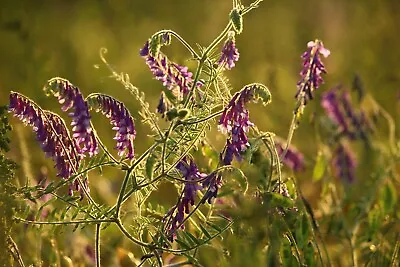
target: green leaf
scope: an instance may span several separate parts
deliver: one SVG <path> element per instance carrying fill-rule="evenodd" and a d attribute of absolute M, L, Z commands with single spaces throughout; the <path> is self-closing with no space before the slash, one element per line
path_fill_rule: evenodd
<path fill-rule="evenodd" d="M 294 206 L 294 202 L 293 200 L 278 193 L 272 192 L 267 192 L 266 194 L 265 192 L 264 199 L 266 203 L 268 203 L 269 206 L 273 208 L 277 207 L 288 208 L 293 208 Z"/>
<path fill-rule="evenodd" d="M 190 239 L 194 245 L 200 245 L 201 243 L 201 241 L 197 239 L 194 235 L 189 232 L 184 232 L 185 235 L 188 240 Z"/>
<path fill-rule="evenodd" d="M 323 176 L 327 167 L 328 163 L 326 158 L 323 154 L 322 151 L 319 151 L 317 157 L 315 167 L 314 165 L 313 173 L 312 177 L 313 181 L 319 181 Z"/>
<path fill-rule="evenodd" d="M 235 8 L 231 11 L 230 15 L 230 19 L 231 21 L 233 26 L 236 33 L 239 34 L 243 31 L 243 18 L 241 12 L 236 8 Z"/>
<path fill-rule="evenodd" d="M 182 238 L 180 233 L 179 232 L 175 233 L 177 234 L 177 238 L 174 240 L 184 249 L 189 249 L 192 247 L 186 243 L 185 242 Z"/>
<path fill-rule="evenodd" d="M 148 179 L 152 180 L 153 176 L 154 167 L 156 162 L 156 158 L 152 155 L 151 155 L 147 158 L 145 166 L 146 175 Z"/>
<path fill-rule="evenodd" d="M 207 238 L 207 239 L 211 239 L 212 237 L 205 227 L 201 224 L 199 224 L 199 226 L 202 232 Z"/>
<path fill-rule="evenodd" d="M 218 226 L 217 225 L 210 222 L 207 222 L 208 225 L 220 233 L 221 231 L 222 233 L 222 229 Z"/>

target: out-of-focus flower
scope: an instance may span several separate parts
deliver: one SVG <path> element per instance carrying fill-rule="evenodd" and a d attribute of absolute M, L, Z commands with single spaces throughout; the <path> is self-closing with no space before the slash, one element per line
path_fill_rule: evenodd
<path fill-rule="evenodd" d="M 365 117 L 364 113 L 362 112 L 357 113 L 355 112 L 351 102 L 351 97 L 349 91 L 345 90 L 342 93 L 341 98 L 341 102 L 343 106 L 344 111 L 347 117 L 350 121 L 353 128 L 353 130 L 349 133 L 349 137 L 353 139 L 359 137 L 362 139 L 366 140 L 367 138 L 367 132 L 371 129 L 369 124 Z"/>
<path fill-rule="evenodd" d="M 307 42 L 308 50 L 302 55 L 303 63 L 303 68 L 301 72 L 300 71 L 301 78 L 297 84 L 298 89 L 295 97 L 305 105 L 306 105 L 309 100 L 313 99 L 313 94 L 314 90 L 318 89 L 320 85 L 324 82 L 322 76 L 323 72 L 325 75 L 326 71 L 325 66 L 321 60 L 320 55 L 327 57 L 330 55 L 330 51 L 324 47 L 323 42 L 318 40 Z"/>
<path fill-rule="evenodd" d="M 149 41 L 147 41 L 144 47 L 140 50 L 140 54 L 146 61 L 146 63 L 157 80 L 161 81 L 168 89 L 173 91 L 177 88 L 179 88 L 179 95 L 185 95 L 189 92 L 193 82 L 192 78 L 193 74 L 189 72 L 187 67 L 179 65 L 171 61 L 161 52 L 156 53 L 155 55 L 151 55 L 149 47 Z"/>
<path fill-rule="evenodd" d="M 304 162 L 304 158 L 303 154 L 298 151 L 294 146 L 290 145 L 282 161 L 284 164 L 294 171 L 299 171 L 304 170 L 305 166 Z M 281 156 L 284 151 L 285 147 L 284 143 L 277 139 L 275 139 L 275 145 L 278 155 Z"/>
<path fill-rule="evenodd" d="M 40 110 L 31 100 L 20 94 L 12 92 L 10 95 L 10 100 L 9 111 L 13 113 L 17 117 L 27 125 L 31 126 L 36 134 L 36 138 L 40 143 L 41 148 L 45 153 L 47 157 L 51 157 L 55 163 L 55 167 L 58 171 L 57 176 L 64 178 L 68 178 L 78 169 L 81 158 L 76 152 L 78 146 L 72 142 L 64 122 L 58 115 L 50 112 Z"/>
<path fill-rule="evenodd" d="M 134 149 L 133 142 L 136 136 L 136 132 L 133 119 L 128 110 L 123 103 L 117 100 L 110 96 L 102 94 L 94 94 L 88 97 L 88 102 L 90 107 L 95 109 L 96 112 L 100 112 L 99 111 L 109 119 L 113 130 L 117 131 L 114 140 L 118 141 L 115 148 L 118 152 L 118 155 L 122 157 L 127 153 L 127 158 L 132 159 L 134 158 Z"/>
<path fill-rule="evenodd" d="M 218 60 L 218 64 L 229 70 L 233 68 L 235 66 L 235 62 L 239 60 L 239 53 L 237 47 L 236 49 L 235 40 L 235 36 L 234 32 L 230 32 L 228 38 L 224 44 L 222 49 L 222 53 L 220 59 Z"/>
<path fill-rule="evenodd" d="M 341 109 L 340 99 L 338 95 L 338 93 L 339 87 L 336 87 L 326 92 L 322 95 L 321 104 L 321 105 L 324 109 L 328 117 L 339 127 L 339 131 L 342 132 L 347 132 L 348 130 L 348 126 L 344 115 L 342 110 Z"/>
<path fill-rule="evenodd" d="M 367 139 L 367 133 L 373 129 L 362 111 L 356 112 L 351 102 L 351 98 L 350 94 L 348 90 L 343 90 L 339 87 L 335 87 L 330 90 L 326 92 L 322 95 L 321 105 L 324 109 L 327 115 L 338 127 L 339 133 L 345 136 L 347 136 L 351 139 L 355 139 L 359 137 L 365 140 Z"/>
<path fill-rule="evenodd" d="M 349 148 L 340 143 L 339 144 L 335 151 L 334 150 L 334 155 L 332 159 L 332 163 L 334 171 L 335 176 L 343 181 L 347 183 L 351 183 L 354 182 L 355 178 L 355 171 L 357 164 L 356 160 L 354 155 Z"/>
<path fill-rule="evenodd" d="M 43 89 L 49 96 L 51 94 L 58 98 L 59 103 L 62 104 L 62 110 L 67 111 L 72 108 L 72 112 L 68 114 L 72 119 L 71 125 L 73 133 L 73 137 L 77 142 L 79 149 L 78 153 L 83 155 L 87 151 L 90 157 L 98 153 L 98 144 L 92 128 L 90 124 L 90 116 L 87 103 L 84 99 L 78 87 L 75 86 L 65 79 L 57 77 L 49 80 Z"/>

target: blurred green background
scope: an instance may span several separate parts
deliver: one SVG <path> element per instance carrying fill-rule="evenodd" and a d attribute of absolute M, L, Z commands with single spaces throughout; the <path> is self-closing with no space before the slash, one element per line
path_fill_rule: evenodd
<path fill-rule="evenodd" d="M 68 1 L 54 0 L 50 1 L 2 0 L 0 6 L 0 105 L 7 104 L 10 90 L 18 91 L 30 97 L 45 109 L 51 109 L 61 114 L 57 101 L 44 95 L 41 89 L 47 80 L 56 76 L 64 77 L 79 87 L 85 95 L 94 92 L 106 93 L 124 101 L 136 119 L 137 131 L 136 152 L 140 152 L 147 148 L 151 141 L 148 127 L 141 124 L 137 112 L 138 104 L 121 85 L 108 77 L 110 73 L 104 68 L 99 57 L 99 49 L 105 46 L 108 50 L 107 61 L 118 71 L 129 73 L 132 82 L 144 92 L 151 105 L 155 109 L 162 86 L 160 82 L 154 80 L 144 61 L 138 54 L 139 50 L 152 34 L 161 29 L 171 29 L 177 32 L 194 47 L 196 43 L 206 47 L 225 27 L 233 2 L 229 0 L 152 0 L 142 1 L 136 0 Z M 355 74 L 361 78 L 364 86 L 385 109 L 400 123 L 398 106 L 400 86 L 400 1 L 396 0 L 325 0 L 321 1 L 271 0 L 263 3 L 244 18 L 244 32 L 236 38 L 241 57 L 235 68 L 227 74 L 234 89 L 239 90 L 243 85 L 253 82 L 263 83 L 269 87 L 273 97 L 272 105 L 251 114 L 251 120 L 257 124 L 261 130 L 270 131 L 286 137 L 295 101 L 294 96 L 301 66 L 301 54 L 305 51 L 307 42 L 317 38 L 323 40 L 325 47 L 331 50 L 331 56 L 324 60 L 328 73 L 325 77 L 325 83 L 316 94 L 316 99 L 307 108 L 305 119 L 296 134 L 293 142 L 306 156 L 306 160 L 312 160 L 316 154 L 315 137 L 307 120 L 315 112 L 320 111 L 319 98 L 322 91 L 340 83 L 350 88 Z M 21 174 L 27 170 L 35 177 L 39 177 L 44 156 L 29 130 L 19 124 L 13 133 L 11 157 L 22 164 Z M 187 65 L 194 73 L 195 61 L 187 61 L 189 54 L 174 40 L 173 45 L 165 50 L 169 57 L 180 64 Z M 110 181 L 101 179 L 93 183 L 107 201 L 115 201 L 115 195 L 110 194 L 118 189 L 119 183 L 108 186 Z M 112 132 L 108 124 L 103 118 L 94 115 L 96 129 L 107 136 L 104 141 L 109 147 L 113 147 Z M 303 184 L 307 184 L 309 172 L 300 174 Z M 305 195 L 314 195 L 312 186 L 305 189 Z M 23 153 L 22 146 L 27 146 L 29 153 Z M 47 159 L 47 166 L 51 169 L 52 161 Z M 243 1 L 244 6 L 251 1 Z M 378 127 L 386 127 L 384 122 Z"/>

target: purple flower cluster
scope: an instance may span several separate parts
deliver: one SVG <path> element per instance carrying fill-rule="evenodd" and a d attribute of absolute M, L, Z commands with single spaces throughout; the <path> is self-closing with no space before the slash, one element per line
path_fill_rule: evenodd
<path fill-rule="evenodd" d="M 36 134 L 36 138 L 40 143 L 41 148 L 45 153 L 47 157 L 51 157 L 55 163 L 55 167 L 58 171 L 57 176 L 64 178 L 68 178 L 78 169 L 81 158 L 76 154 L 77 144 L 74 144 L 71 140 L 67 129 L 62 119 L 58 115 L 38 109 L 32 101 L 20 94 L 11 92 L 10 99 L 9 111 L 13 113 L 17 117 L 27 125 L 31 126 Z"/>
<path fill-rule="evenodd" d="M 350 94 L 348 90 L 342 90 L 340 86 L 337 86 L 326 92 L 322 95 L 321 104 L 325 111 L 327 115 L 338 127 L 339 133 L 342 135 L 347 136 L 351 139 L 355 139 L 358 137 L 365 139 L 367 138 L 367 133 L 372 129 L 368 121 L 367 121 L 363 112 L 355 112 L 353 107 L 351 103 L 351 98 Z"/>
<path fill-rule="evenodd" d="M 218 60 L 218 64 L 229 70 L 230 70 L 235 66 L 235 62 L 239 60 L 239 53 L 237 48 L 236 47 L 235 43 L 234 32 L 230 32 L 230 33 L 222 49 L 222 53 L 220 59 Z"/>
<path fill-rule="evenodd" d="M 136 132 L 133 119 L 128 110 L 123 103 L 117 100 L 110 96 L 101 94 L 95 94 L 88 97 L 89 106 L 100 112 L 108 118 L 110 119 L 110 122 L 113 126 L 113 130 L 117 131 L 117 132 L 114 138 L 117 142 L 115 149 L 118 151 L 118 155 L 122 157 L 127 152 L 127 158 L 132 159 L 134 158 L 134 151 L 133 142 L 136 136 Z"/>
<path fill-rule="evenodd" d="M 305 166 L 304 161 L 304 157 L 302 153 L 301 153 L 295 148 L 291 145 L 290 145 L 282 161 L 284 164 L 294 171 L 299 171 L 304 170 Z M 279 140 L 274 139 L 275 145 L 278 155 L 281 156 L 286 146 Z"/>
<path fill-rule="evenodd" d="M 198 183 L 207 177 L 207 175 L 199 172 L 197 166 L 192 159 L 188 160 L 185 156 L 182 161 L 178 163 L 176 167 L 184 178 L 185 180 L 185 184 L 182 197 L 180 199 L 178 204 L 174 207 L 167 213 L 166 217 L 172 216 L 172 218 L 167 226 L 167 236 L 169 236 L 171 241 L 175 238 L 175 232 L 181 224 L 182 229 L 184 226 L 182 223 L 184 219 L 184 214 L 190 213 L 190 206 L 193 206 L 195 202 L 195 198 L 197 195 L 197 191 L 203 189 Z M 172 215 L 175 213 L 174 217 Z"/>
<path fill-rule="evenodd" d="M 340 142 L 337 148 L 334 152 L 334 156 L 332 159 L 332 163 L 334 170 L 335 176 L 343 181 L 347 183 L 352 183 L 355 179 L 355 171 L 357 163 L 354 154 L 346 147 L 342 144 Z"/>
<path fill-rule="evenodd" d="M 322 55 L 326 58 L 330 55 L 330 51 L 324 47 L 323 42 L 318 40 L 307 42 L 308 50 L 302 55 L 303 63 L 303 68 L 301 72 L 300 71 L 301 78 L 297 84 L 298 91 L 295 96 L 299 101 L 301 100 L 304 105 L 310 100 L 313 99 L 313 94 L 314 90 L 318 89 L 320 85 L 324 82 L 322 76 L 323 72 L 325 75 L 326 71 L 325 66 L 321 60 L 320 55 Z"/>
<path fill-rule="evenodd" d="M 169 90 L 174 90 L 179 87 L 179 96 L 185 95 L 189 92 L 193 82 L 192 78 L 193 74 L 189 72 L 187 67 L 179 65 L 175 63 L 170 61 L 162 52 L 159 52 L 154 55 L 150 54 L 149 43 L 151 42 L 147 41 L 144 47 L 140 50 L 140 54 L 146 61 L 146 63 L 157 80 L 161 81 Z"/>
<path fill-rule="evenodd" d="M 50 80 L 44 88 L 44 91 L 48 94 L 52 94 L 57 97 L 60 104 L 62 104 L 62 110 L 67 111 L 72 108 L 72 112 L 68 114 L 72 119 L 71 125 L 73 128 L 73 138 L 77 141 L 79 149 L 78 153 L 83 155 L 87 151 L 90 157 L 98 153 L 98 144 L 90 123 L 90 117 L 87 103 L 84 99 L 79 89 L 72 84 L 67 80 L 60 78 L 54 78 Z"/>
<path fill-rule="evenodd" d="M 254 94 L 254 87 L 252 84 L 251 86 L 247 86 L 240 91 L 236 93 L 225 108 L 219 122 L 218 128 L 222 133 L 226 133 L 230 134 L 230 138 L 227 141 L 225 152 L 223 159 L 224 164 L 227 165 L 231 164 L 234 155 L 239 161 L 242 158 L 240 153 L 246 150 L 249 145 L 248 140 L 246 133 L 253 124 L 249 119 L 249 112 L 244 105 L 253 98 Z"/>

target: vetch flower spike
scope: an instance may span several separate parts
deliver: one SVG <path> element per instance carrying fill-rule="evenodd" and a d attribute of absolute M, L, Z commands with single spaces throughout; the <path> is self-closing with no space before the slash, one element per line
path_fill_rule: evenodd
<path fill-rule="evenodd" d="M 88 106 L 79 89 L 67 80 L 62 78 L 57 77 L 49 80 L 43 89 L 47 95 L 53 95 L 58 98 L 59 103 L 62 104 L 62 110 L 67 111 L 72 108 L 74 111 L 68 114 L 72 119 L 71 125 L 73 128 L 73 138 L 77 141 L 79 149 L 78 153 L 83 155 L 87 151 L 90 157 L 98 153 L 98 144 L 92 128 L 90 122 L 91 117 L 88 110 Z"/>
<path fill-rule="evenodd" d="M 87 97 L 87 101 L 90 108 L 93 108 L 96 112 L 100 112 L 108 118 L 113 126 L 113 130 L 117 131 L 117 132 L 114 138 L 117 142 L 115 149 L 118 150 L 118 155 L 122 157 L 123 155 L 127 154 L 127 158 L 132 159 L 134 158 L 134 149 L 133 142 L 136 136 L 136 132 L 134 123 L 133 118 L 128 110 L 123 103 L 117 100 L 110 96 L 102 94 L 92 94 Z"/>
<path fill-rule="evenodd" d="M 340 143 L 339 144 L 337 148 L 334 152 L 334 155 L 332 159 L 332 164 L 334 169 L 334 173 L 336 177 L 342 180 L 343 182 L 350 183 L 354 182 L 355 178 L 355 171 L 357 164 L 354 154 L 351 152 L 349 148 Z"/>
<path fill-rule="evenodd" d="M 188 94 L 192 85 L 193 81 L 192 77 L 193 75 L 186 66 L 181 66 L 169 60 L 166 55 L 159 51 L 153 55 L 150 48 L 150 43 L 151 42 L 147 41 L 144 47 L 140 50 L 140 54 L 146 61 L 146 63 L 157 80 L 161 81 L 166 88 L 174 92 L 176 97 L 180 98 L 183 96 Z M 178 92 L 175 91 L 178 89 Z"/>
<path fill-rule="evenodd" d="M 330 51 L 324 47 L 323 43 L 319 40 L 315 40 L 307 43 L 308 50 L 302 54 L 303 64 L 303 68 L 301 72 L 300 71 L 301 78 L 297 84 L 298 91 L 295 96 L 302 105 L 306 105 L 309 100 L 313 99 L 313 93 L 323 82 L 322 74 L 326 73 L 325 67 L 321 59 L 320 54 L 326 58 L 330 55 Z"/>
<path fill-rule="evenodd" d="M 327 115 L 338 127 L 340 132 L 348 132 L 348 126 L 343 112 L 341 108 L 340 97 L 338 94 L 339 87 L 335 87 L 330 90 L 326 91 L 322 96 L 321 101 L 321 105 L 324 109 Z"/>
<path fill-rule="evenodd" d="M 57 176 L 65 179 L 70 177 L 79 167 L 81 158 L 76 152 L 77 144 L 73 142 L 63 120 L 57 115 L 53 113 L 39 109 L 37 105 L 30 99 L 18 93 L 11 92 L 9 110 L 11 112 L 23 122 L 27 125 L 31 126 L 36 134 L 36 138 L 40 143 L 41 148 L 45 153 L 47 157 L 51 157 L 55 163 L 55 167 L 58 171 Z"/>
<path fill-rule="evenodd" d="M 235 66 L 235 62 L 239 60 L 239 53 L 237 47 L 236 49 L 235 40 L 235 32 L 231 31 L 232 32 L 229 32 L 228 38 L 224 44 L 222 49 L 222 53 L 220 59 L 218 60 L 218 64 L 222 66 L 226 69 L 230 70 Z"/>
<path fill-rule="evenodd" d="M 246 133 L 253 124 L 249 119 L 249 112 L 245 105 L 248 102 L 252 100 L 257 101 L 261 99 L 265 105 L 271 102 L 271 95 L 268 89 L 263 84 L 254 83 L 246 86 L 234 95 L 228 104 L 224 109 L 219 121 L 218 129 L 223 133 L 229 134 L 231 138 L 228 138 L 223 159 L 224 164 L 227 165 L 231 164 L 234 154 L 238 160 L 241 160 L 241 152 L 245 151 L 249 145 Z"/>
<path fill-rule="evenodd" d="M 165 217 L 172 216 L 172 218 L 166 228 L 167 230 L 167 235 L 171 241 L 175 238 L 176 234 L 175 233 L 181 223 L 183 222 L 185 213 L 188 214 L 190 213 L 190 207 L 195 204 L 195 199 L 197 195 L 197 191 L 202 189 L 202 186 L 199 185 L 199 181 L 201 181 L 208 176 L 204 173 L 200 173 L 197 166 L 192 159 L 185 157 L 178 163 L 176 167 L 184 178 L 185 179 L 185 183 L 182 196 L 179 201 L 177 205 L 170 210 Z M 181 227 L 184 228 L 183 224 Z"/>
<path fill-rule="evenodd" d="M 342 90 L 340 86 L 337 86 L 326 92 L 322 95 L 321 104 L 325 111 L 328 117 L 337 125 L 339 133 L 343 135 L 347 136 L 351 139 L 355 139 L 359 137 L 364 140 L 367 140 L 367 133 L 373 129 L 365 117 L 364 112 L 356 112 L 353 107 L 351 101 L 351 96 L 348 90 Z"/>

